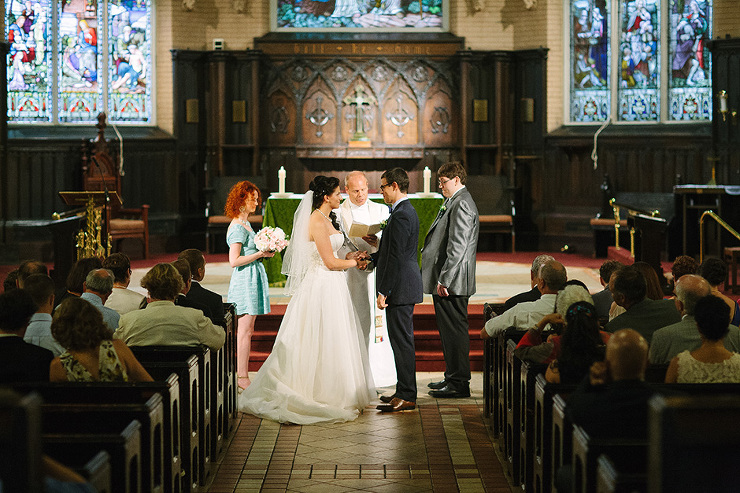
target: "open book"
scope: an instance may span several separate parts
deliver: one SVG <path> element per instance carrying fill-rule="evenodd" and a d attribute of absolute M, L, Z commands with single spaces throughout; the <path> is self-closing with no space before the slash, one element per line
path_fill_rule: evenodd
<path fill-rule="evenodd" d="M 380 223 L 368 225 L 360 222 L 353 222 L 348 233 L 348 237 L 359 237 L 375 235 L 377 233 L 382 229 Z"/>

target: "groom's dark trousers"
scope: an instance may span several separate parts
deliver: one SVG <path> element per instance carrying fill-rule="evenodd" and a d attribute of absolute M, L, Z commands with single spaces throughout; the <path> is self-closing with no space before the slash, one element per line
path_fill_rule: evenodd
<path fill-rule="evenodd" d="M 415 372 L 415 352 L 413 332 L 413 306 L 423 300 L 421 274 L 418 263 L 419 220 L 415 209 L 408 200 L 402 200 L 396 204 L 383 232 L 378 251 L 373 256 L 376 266 L 376 286 L 377 292 L 386 296 L 388 333 L 395 360 L 398 381 L 395 396 L 404 400 L 415 402 L 417 394 Z"/>

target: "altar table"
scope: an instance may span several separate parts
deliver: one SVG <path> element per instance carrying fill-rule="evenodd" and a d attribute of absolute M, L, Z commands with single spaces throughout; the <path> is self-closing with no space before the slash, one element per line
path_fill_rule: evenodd
<path fill-rule="evenodd" d="M 263 226 L 279 227 L 289 236 L 292 232 L 294 214 L 304 194 L 293 194 L 289 197 L 284 198 L 268 197 L 263 213 Z M 409 200 L 416 210 L 420 221 L 418 252 L 419 264 L 421 260 L 421 250 L 427 232 L 434 220 L 444 200 L 442 195 L 434 192 L 433 196 L 420 197 L 416 194 L 408 194 Z M 278 252 L 273 258 L 264 258 L 262 261 L 267 273 L 270 285 L 283 285 L 287 278 L 281 273 L 282 261 L 282 255 Z M 382 194 L 370 194 L 369 199 L 379 203 L 383 203 Z M 345 193 L 342 198 L 346 198 Z"/>

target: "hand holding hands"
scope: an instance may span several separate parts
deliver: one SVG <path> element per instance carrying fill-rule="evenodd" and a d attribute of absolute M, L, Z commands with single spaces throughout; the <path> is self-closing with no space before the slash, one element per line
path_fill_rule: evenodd
<path fill-rule="evenodd" d="M 357 251 L 353 252 L 348 252 L 344 259 L 351 260 L 355 260 L 357 263 L 357 268 L 360 270 L 366 270 L 370 259 L 370 256 L 364 251 Z"/>

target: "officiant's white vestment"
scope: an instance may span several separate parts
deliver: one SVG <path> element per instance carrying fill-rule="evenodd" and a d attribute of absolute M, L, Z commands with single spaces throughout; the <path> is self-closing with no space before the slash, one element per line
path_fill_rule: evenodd
<path fill-rule="evenodd" d="M 357 269 L 347 270 L 349 288 L 355 311 L 359 319 L 365 338 L 368 343 L 368 353 L 371 370 L 376 387 L 383 387 L 396 385 L 396 372 L 393 353 L 388 336 L 385 315 L 385 311 L 376 309 L 376 298 L 375 275 L 374 270 L 364 271 Z M 388 206 L 374 202 L 368 198 L 362 206 L 355 205 L 349 199 L 345 199 L 339 209 L 341 227 L 345 233 L 349 231 L 353 221 L 368 224 L 376 224 L 388 219 L 390 214 Z M 342 259 L 350 251 L 360 250 L 375 253 L 377 249 L 358 237 L 349 238 L 350 245 L 346 242 L 337 254 Z M 377 234 L 380 239 L 382 231 Z"/>

